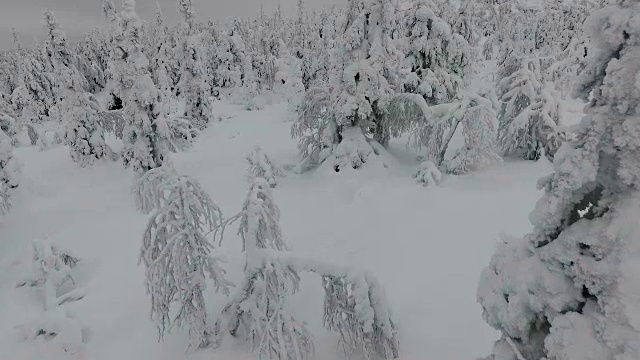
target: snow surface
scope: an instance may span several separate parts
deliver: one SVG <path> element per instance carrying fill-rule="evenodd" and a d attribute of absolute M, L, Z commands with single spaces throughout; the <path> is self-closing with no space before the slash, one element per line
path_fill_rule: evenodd
<path fill-rule="evenodd" d="M 337 173 L 318 171 L 281 178 L 273 195 L 282 212 L 281 223 L 287 243 L 301 255 L 348 264 L 372 271 L 386 289 L 397 319 L 402 359 L 472 359 L 487 354 L 499 334 L 482 321 L 480 306 L 475 302 L 479 274 L 488 262 L 502 231 L 519 236 L 529 231 L 528 214 L 541 194 L 535 188 L 536 179 L 550 171 L 551 165 L 544 160 L 537 163 L 505 161 L 484 171 L 464 176 L 444 176 L 439 187 L 423 188 L 410 177 L 419 163 L 402 142 L 392 142 L 390 152 L 396 159 L 388 168 L 370 167 Z M 42 301 L 35 289 L 15 288 L 15 284 L 29 273 L 32 240 L 44 238 L 73 252 L 81 260 L 76 271 L 77 288 L 83 288 L 87 297 L 66 306 L 89 331 L 86 351 L 70 358 L 98 360 L 254 359 L 247 345 L 227 338 L 219 350 L 206 349 L 185 355 L 187 331 L 174 331 L 158 344 L 157 332 L 149 318 L 149 299 L 145 293 L 143 268 L 136 265 L 147 216 L 137 213 L 131 191 L 134 174 L 117 163 L 102 163 L 83 169 L 72 163 L 65 146 L 42 151 L 32 147 L 15 149 L 15 155 L 24 162 L 23 180 L 14 197 L 14 211 L 0 219 L 0 350 L 0 359 L 52 359 L 43 340 L 37 344 L 22 342 L 15 327 L 28 322 L 42 313 Z M 262 111 L 246 112 L 239 106 L 217 102 L 215 108 L 217 121 L 202 133 L 191 150 L 173 156 L 178 172 L 198 179 L 228 217 L 239 211 L 248 188 L 246 155 L 258 144 L 276 163 L 286 168 L 298 161 L 295 141 L 290 139 L 285 105 L 269 105 Z M 337 345 L 337 337 L 322 328 L 322 290 L 317 278 L 303 276 L 302 289 L 290 304 L 297 317 L 308 322 L 315 339 L 318 360 L 344 359 Z M 224 244 L 230 278 L 238 283 L 242 268 L 241 245 L 234 231 L 228 231 Z M 210 287 L 206 292 L 211 321 L 227 301 Z"/>

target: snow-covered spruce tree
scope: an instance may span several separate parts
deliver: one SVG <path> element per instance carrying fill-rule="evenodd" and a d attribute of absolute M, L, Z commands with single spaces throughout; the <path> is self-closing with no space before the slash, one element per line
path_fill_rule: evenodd
<path fill-rule="evenodd" d="M 318 89 L 314 88 L 309 89 L 301 106 L 298 119 L 292 127 L 292 135 L 300 140 L 302 155 L 309 154 L 309 150 L 301 147 L 311 145 L 315 148 L 310 154 L 320 157 L 304 159 L 310 165 L 327 161 L 336 172 L 349 168 L 357 169 L 367 162 L 371 156 L 377 156 L 370 142 L 375 140 L 385 146 L 389 138 L 382 123 L 384 115 L 386 103 L 393 94 L 393 89 L 386 77 L 395 78 L 395 72 L 399 63 L 398 54 L 390 37 L 393 30 L 393 19 L 392 3 L 378 0 L 351 0 L 348 5 L 346 17 L 341 32 L 338 48 L 336 49 L 330 83 Z M 318 111 L 309 113 L 313 108 Z"/>
<path fill-rule="evenodd" d="M 482 275 L 478 290 L 478 300 L 483 308 L 485 321 L 503 333 L 488 360 L 538 359 L 640 359 L 640 327 L 635 316 L 640 312 L 637 296 L 640 286 L 634 270 L 639 262 L 638 224 L 640 176 L 639 95 L 637 79 L 640 74 L 638 64 L 640 24 L 637 20 L 640 13 L 640 1 L 621 0 L 616 6 L 597 12 L 587 21 L 593 46 L 586 69 L 582 70 L 578 94 L 589 102 L 585 117 L 579 127 L 577 140 L 565 143 L 554 158 L 554 173 L 541 179 L 538 186 L 545 191 L 530 217 L 535 230 L 522 239 L 511 239 L 499 248 Z"/>
<path fill-rule="evenodd" d="M 464 88 L 465 75 L 469 72 L 469 68 L 471 53 L 469 45 L 465 39 L 459 34 L 452 32 L 451 27 L 434 13 L 436 5 L 430 0 L 411 0 L 409 9 L 403 12 L 403 26 L 408 47 L 405 51 L 407 68 L 402 77 L 403 91 L 422 95 L 429 105 L 445 103 L 461 99 Z"/>
<path fill-rule="evenodd" d="M 160 338 L 174 326 L 189 328 L 189 342 L 188 347 L 193 349 L 206 346 L 210 343 L 212 330 L 208 322 L 204 294 L 206 277 L 213 279 L 216 290 L 228 294 L 230 284 L 225 278 L 225 271 L 221 265 L 222 259 L 214 254 L 213 244 L 205 236 L 220 225 L 222 213 L 198 182 L 186 176 L 181 176 L 173 169 L 165 165 L 149 171 L 138 179 L 133 191 L 138 210 L 151 216 L 144 232 L 139 261 L 144 264 L 146 277 L 145 285 L 151 298 L 151 317 L 158 327 Z M 171 306 L 174 302 L 180 306 L 176 314 L 171 314 Z"/>
<path fill-rule="evenodd" d="M 494 110 L 491 100 L 478 94 L 468 93 L 465 97 L 464 103 L 465 111 L 461 122 L 463 130 L 464 144 L 461 148 L 457 150 L 452 159 L 448 160 L 445 165 L 449 173 L 460 174 L 478 170 L 485 166 L 501 162 L 502 160 L 498 154 L 495 142 L 497 135 L 497 116 Z"/>
<path fill-rule="evenodd" d="M 228 37 L 224 36 L 217 43 L 218 64 L 216 70 L 217 83 L 219 87 L 226 88 L 232 88 L 240 86 L 242 83 L 242 73 L 240 65 L 236 63 Z"/>
<path fill-rule="evenodd" d="M 0 131 L 0 215 L 5 214 L 11 210 L 10 189 L 18 187 L 22 165 L 13 155 L 13 144 L 11 139 L 4 131 Z"/>
<path fill-rule="evenodd" d="M 507 156 L 515 156 L 531 160 L 539 159 L 544 149 L 546 155 L 552 159 L 558 146 L 558 127 L 560 122 L 559 107 L 555 94 L 551 88 L 540 83 L 537 60 L 531 60 L 523 59 L 519 70 L 499 83 L 501 94 L 502 105 L 499 116 L 498 144 L 503 154 Z"/>
<path fill-rule="evenodd" d="M 123 103 L 123 115 L 125 120 L 124 137 L 124 147 L 122 156 L 125 166 L 130 166 L 139 174 L 162 165 L 167 152 L 166 139 L 162 139 L 168 134 L 162 131 L 167 128 L 166 119 L 159 117 L 161 113 L 161 96 L 151 78 L 149 71 L 149 61 L 142 52 L 142 22 L 135 11 L 135 0 L 123 0 L 122 11 L 112 19 L 114 23 L 113 30 L 114 43 L 110 51 L 109 74 L 111 83 L 108 87 L 116 99 Z"/>
<path fill-rule="evenodd" d="M 186 115 L 192 122 L 195 128 L 199 130 L 204 130 L 210 121 L 212 115 L 211 102 L 210 98 L 211 90 L 207 81 L 203 56 L 205 53 L 201 38 L 201 34 L 196 27 L 195 16 L 191 0 L 178 0 L 178 10 L 182 17 L 182 32 L 181 57 L 179 61 L 181 67 L 180 76 L 180 80 L 177 86 L 177 94 L 184 99 L 186 103 Z"/>
<path fill-rule="evenodd" d="M 52 66 L 56 79 L 56 92 L 59 103 L 58 107 L 60 111 L 62 126 L 60 135 L 66 145 L 70 146 L 71 158 L 82 166 L 90 165 L 96 160 L 113 154 L 105 142 L 105 135 L 99 121 L 99 105 L 94 97 L 83 89 L 87 87 L 87 81 L 76 68 L 77 59 L 68 47 L 65 34 L 61 29 L 52 11 L 46 10 L 44 14 L 48 32 L 48 36 L 45 45 L 45 52 Z"/>
<path fill-rule="evenodd" d="M 223 310 L 214 327 L 220 343 L 227 332 L 234 336 L 244 335 L 258 354 L 258 358 L 267 360 L 284 359 L 308 359 L 313 355 L 314 349 L 311 336 L 303 323 L 291 316 L 286 307 L 287 298 L 299 288 L 300 272 L 313 272 L 320 276 L 325 293 L 324 310 L 324 323 L 328 329 L 338 332 L 345 351 L 350 358 L 369 358 L 375 356 L 387 359 L 398 357 L 398 345 L 394 324 L 390 317 L 390 313 L 384 291 L 372 274 L 308 258 L 304 258 L 290 252 L 283 239 L 279 222 L 280 212 L 273 200 L 270 187 L 265 179 L 257 178 L 251 187 L 241 212 L 227 222 L 240 219 L 239 231 L 246 257 L 244 279 L 235 296 Z"/>
<path fill-rule="evenodd" d="M 277 186 L 277 177 L 281 177 L 285 176 L 285 171 L 271 160 L 260 146 L 255 146 L 252 151 L 248 154 L 246 158 L 249 163 L 249 178 L 253 181 L 258 178 L 265 179 L 272 188 Z"/>

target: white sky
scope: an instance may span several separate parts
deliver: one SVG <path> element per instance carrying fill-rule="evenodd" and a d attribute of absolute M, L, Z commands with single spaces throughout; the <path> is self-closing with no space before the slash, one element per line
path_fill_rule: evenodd
<path fill-rule="evenodd" d="M 12 47 L 10 28 L 15 27 L 25 45 L 31 44 L 35 36 L 42 41 L 44 36 L 42 11 L 48 7 L 54 11 L 64 31 L 71 37 L 104 25 L 100 7 L 100 0 L 0 0 L 0 51 Z M 229 17 L 237 17 L 252 16 L 258 13 L 262 3 L 266 13 L 272 13 L 280 1 L 284 13 L 290 15 L 295 13 L 297 0 L 193 0 L 196 13 L 200 20 L 217 19 L 223 19 Z M 151 20 L 155 9 L 156 0 L 137 0 L 137 12 L 144 19 Z M 162 7 L 166 20 L 171 23 L 177 18 L 176 9 L 177 0 L 158 0 Z M 306 0 L 306 9 L 320 8 L 334 4 L 346 4 L 347 0 Z M 121 0 L 114 0 L 117 6 L 120 6 Z"/>

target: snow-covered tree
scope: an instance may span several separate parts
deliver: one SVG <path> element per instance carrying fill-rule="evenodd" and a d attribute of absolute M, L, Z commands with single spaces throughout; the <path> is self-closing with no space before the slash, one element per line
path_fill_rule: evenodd
<path fill-rule="evenodd" d="M 249 178 L 253 180 L 259 178 L 265 179 L 271 187 L 276 187 L 277 183 L 277 177 L 281 177 L 285 176 L 285 171 L 272 161 L 260 146 L 255 146 L 252 151 L 248 154 L 246 158 L 249 163 Z"/>
<path fill-rule="evenodd" d="M 13 146 L 11 138 L 3 131 L 0 131 L 0 214 L 5 214 L 10 211 L 11 208 L 10 189 L 15 188 L 19 185 L 19 180 L 22 166 L 18 159 L 14 158 L 13 153 Z"/>
<path fill-rule="evenodd" d="M 278 43 L 279 54 L 275 64 L 276 68 L 274 90 L 289 102 L 291 112 L 297 112 L 301 101 L 304 95 L 305 89 L 302 79 L 301 61 L 296 57 L 291 55 L 287 47 L 283 41 L 279 38 Z"/>
<path fill-rule="evenodd" d="M 162 165 L 167 153 L 163 130 L 167 128 L 166 120 L 159 117 L 161 110 L 161 94 L 157 89 L 149 73 L 149 61 L 142 51 L 142 22 L 135 11 L 135 0 L 123 0 L 122 11 L 112 19 L 115 25 L 112 30 L 115 42 L 111 49 L 109 68 L 110 84 L 109 88 L 114 96 L 123 103 L 123 115 L 126 123 L 124 131 L 124 148 L 122 155 L 125 166 L 130 166 L 139 174 Z"/>
<path fill-rule="evenodd" d="M 372 274 L 355 271 L 349 268 L 298 256 L 288 250 L 279 223 L 280 212 L 273 200 L 270 187 L 265 179 L 257 178 L 251 187 L 241 212 L 229 221 L 239 220 L 239 232 L 245 254 L 244 279 L 235 296 L 225 307 L 215 326 L 219 342 L 227 332 L 234 336 L 244 335 L 261 359 L 308 359 L 313 355 L 314 349 L 311 336 L 304 324 L 293 317 L 287 309 L 287 298 L 299 289 L 301 272 L 313 272 L 320 276 L 325 293 L 324 310 L 324 323 L 328 329 L 338 332 L 346 353 L 350 358 L 359 357 L 368 359 L 374 356 L 386 359 L 398 358 L 398 346 L 395 327 L 390 315 L 386 297 L 380 285 Z"/>
<path fill-rule="evenodd" d="M 218 83 L 218 86 L 225 88 L 231 88 L 240 86 L 242 83 L 242 77 L 241 64 L 236 63 L 236 60 L 233 53 L 232 45 L 227 37 L 224 37 L 217 42 L 217 54 L 219 62 L 216 69 L 216 74 Z"/>
<path fill-rule="evenodd" d="M 254 71 L 251 56 L 247 55 L 244 60 L 243 73 L 244 73 L 243 80 L 243 85 L 241 91 L 241 98 L 242 104 L 245 110 L 254 110 L 259 109 L 263 106 L 259 97 L 258 85 L 256 77 Z"/>
<path fill-rule="evenodd" d="M 165 98 L 168 98 L 172 93 L 176 83 L 179 71 L 176 68 L 173 39 L 167 28 L 159 2 L 156 3 L 155 22 L 153 32 L 154 49 L 152 59 L 152 69 L 153 79 L 159 90 L 163 93 Z"/>
<path fill-rule="evenodd" d="M 100 106 L 94 96 L 77 87 L 69 87 L 61 104 L 65 124 L 64 139 L 64 143 L 70 147 L 70 152 L 71 158 L 82 166 L 91 165 L 94 161 L 105 157 L 109 158 L 113 156 L 113 152 L 105 141 L 105 131 L 102 127 L 100 121 Z"/>
<path fill-rule="evenodd" d="M 537 183 L 544 193 L 530 217 L 534 230 L 522 239 L 510 239 L 496 251 L 488 268 L 484 270 L 478 290 L 478 300 L 483 308 L 485 321 L 503 333 L 488 360 L 542 359 L 635 359 L 640 357 L 640 326 L 635 319 L 640 310 L 637 298 L 640 286 L 634 272 L 639 260 L 638 228 L 640 173 L 640 129 L 638 107 L 640 100 L 637 81 L 639 74 L 638 64 L 640 24 L 637 20 L 640 13 L 640 1 L 621 0 L 616 6 L 597 12 L 587 21 L 593 47 L 585 69 L 581 73 L 578 94 L 587 101 L 586 116 L 578 127 L 577 139 L 564 144 L 554 157 L 554 172 Z"/>
<path fill-rule="evenodd" d="M 204 294 L 207 276 L 213 280 L 216 290 L 228 294 L 230 284 L 225 278 L 225 271 L 221 265 L 222 259 L 214 253 L 213 243 L 205 237 L 219 226 L 222 218 L 221 211 L 204 190 L 198 182 L 186 176 L 181 176 L 171 167 L 163 166 L 147 172 L 138 180 L 133 190 L 137 206 L 140 211 L 151 216 L 144 232 L 139 261 L 144 264 L 146 277 L 145 285 L 151 298 L 151 317 L 156 324 L 161 337 L 175 325 L 181 327 L 186 325 L 189 329 L 189 348 L 197 348 L 209 345 L 212 330 L 208 322 Z M 171 314 L 171 306 L 174 302 L 180 306 L 177 314 Z"/>
<path fill-rule="evenodd" d="M 336 50 L 330 85 L 322 85 L 325 90 L 311 88 L 305 97 L 297 122 L 293 125 L 292 132 L 295 138 L 314 139 L 316 149 L 323 148 L 323 156 L 312 160 L 323 162 L 328 160 L 336 172 L 346 168 L 358 169 L 376 154 L 369 142 L 375 140 L 385 145 L 389 138 L 382 125 L 386 103 L 393 94 L 393 89 L 386 77 L 394 78 L 398 63 L 397 52 L 391 40 L 393 29 L 393 4 L 385 1 L 373 0 L 351 0 L 348 5 L 346 18 L 342 28 L 340 44 Z M 318 109 L 318 112 L 308 113 L 308 109 Z"/>
<path fill-rule="evenodd" d="M 464 102 L 465 111 L 461 122 L 463 130 L 464 144 L 446 164 L 447 172 L 455 174 L 462 174 L 480 169 L 485 166 L 498 163 L 502 160 L 497 151 L 495 141 L 497 134 L 497 116 L 494 110 L 491 100 L 478 94 L 470 93 L 466 95 Z"/>
<path fill-rule="evenodd" d="M 179 96 L 185 100 L 186 104 L 186 115 L 192 122 L 197 130 L 202 130 L 206 128 L 212 116 L 211 102 L 210 98 L 211 90 L 207 81 L 207 77 L 203 57 L 205 53 L 201 38 L 201 34 L 197 30 L 195 20 L 195 15 L 191 0 L 178 0 L 178 10 L 182 17 L 183 37 L 181 47 L 181 56 L 180 61 L 181 67 L 180 76 L 180 80 L 177 86 Z"/>
<path fill-rule="evenodd" d="M 412 0 L 407 10 L 403 12 L 403 20 L 408 47 L 405 51 L 407 68 L 402 75 L 403 91 L 422 95 L 430 105 L 444 103 L 460 99 L 464 86 L 465 76 L 468 71 L 469 62 L 471 54 L 467 41 L 460 35 L 453 32 L 447 22 L 436 15 L 434 3 L 430 0 Z"/>
<path fill-rule="evenodd" d="M 523 59 L 520 69 L 499 83 L 501 93 L 502 106 L 499 116 L 498 143 L 503 153 L 508 156 L 517 156 L 525 159 L 536 160 L 540 158 L 544 149 L 546 155 L 551 158 L 557 149 L 557 145 L 553 145 L 552 137 L 557 135 L 558 126 L 560 122 L 559 105 L 556 99 L 557 95 L 547 86 L 540 83 L 538 68 L 535 60 L 529 60 Z"/>

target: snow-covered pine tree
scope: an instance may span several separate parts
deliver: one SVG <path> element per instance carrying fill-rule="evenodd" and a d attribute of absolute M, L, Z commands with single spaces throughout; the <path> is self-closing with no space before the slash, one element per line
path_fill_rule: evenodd
<path fill-rule="evenodd" d="M 325 293 L 324 310 L 324 323 L 328 329 L 338 332 L 346 354 L 351 358 L 369 359 L 375 357 L 386 359 L 397 358 L 399 349 L 395 330 L 384 291 L 372 274 L 313 259 L 301 257 L 289 251 L 283 237 L 279 222 L 280 212 L 273 200 L 270 187 L 265 179 L 257 178 L 252 185 L 240 213 L 226 222 L 240 220 L 239 233 L 245 254 L 244 279 L 235 296 L 224 308 L 215 326 L 218 344 L 228 332 L 233 336 L 244 335 L 260 358 L 265 360 L 288 359 L 302 360 L 310 358 L 314 351 L 311 335 L 304 324 L 291 316 L 286 307 L 287 298 L 299 288 L 300 272 L 312 272 L 320 276 Z M 220 241 L 225 232 L 223 225 Z"/>
<path fill-rule="evenodd" d="M 180 76 L 180 80 L 177 86 L 178 95 L 184 99 L 186 103 L 186 115 L 192 122 L 196 129 L 201 130 L 206 128 L 212 116 L 211 100 L 210 98 L 211 90 L 206 81 L 206 73 L 203 56 L 205 52 L 195 19 L 195 14 L 191 0 L 178 0 L 178 10 L 182 17 L 182 32 L 181 57 L 180 61 L 181 67 Z"/>
<path fill-rule="evenodd" d="M 497 135 L 497 116 L 490 99 L 474 93 L 468 93 L 463 101 L 465 110 L 461 123 L 463 130 L 464 144 L 461 148 L 457 150 L 452 159 L 448 160 L 446 164 L 447 172 L 455 174 L 462 174 L 472 171 L 478 170 L 485 166 L 501 162 L 502 160 L 496 151 L 497 150 L 495 142 Z"/>
<path fill-rule="evenodd" d="M 123 0 L 122 11 L 118 15 L 110 14 L 114 25 L 112 35 L 115 42 L 110 50 L 109 75 L 111 84 L 108 86 L 112 93 L 123 105 L 123 115 L 125 119 L 123 161 L 126 166 L 131 166 L 136 172 L 140 174 L 156 167 L 161 166 L 167 154 L 167 147 L 162 135 L 162 129 L 167 128 L 166 119 L 159 117 L 162 108 L 160 104 L 161 95 L 158 91 L 149 73 L 149 61 L 142 52 L 142 22 L 135 11 L 135 0 Z"/>
<path fill-rule="evenodd" d="M 145 214 L 152 214 L 144 232 L 139 260 L 145 267 L 147 293 L 151 296 L 151 318 L 157 325 L 160 337 L 174 326 L 189 328 L 189 342 L 188 347 L 193 349 L 206 346 L 210 343 L 212 330 L 208 322 L 204 294 L 207 276 L 213 280 L 216 290 L 228 294 L 230 284 L 225 278 L 225 270 L 221 265 L 222 259 L 214 253 L 213 243 L 205 237 L 219 226 L 222 218 L 221 211 L 204 190 L 198 182 L 186 176 L 181 176 L 172 168 L 165 165 L 147 172 L 137 181 L 133 191 L 138 210 Z M 172 303 L 178 303 L 179 307 L 177 314 L 170 313 Z"/>
<path fill-rule="evenodd" d="M 635 316 L 640 312 L 637 296 L 640 286 L 635 270 L 639 262 L 640 246 L 638 225 L 640 176 L 640 138 L 638 76 L 640 76 L 638 64 L 640 24 L 637 20 L 640 13 L 640 2 L 636 0 L 620 0 L 617 5 L 596 12 L 587 22 L 593 47 L 590 53 L 586 68 L 582 71 L 578 93 L 588 104 L 585 117 L 579 126 L 577 140 L 565 143 L 554 158 L 554 173 L 541 179 L 538 184 L 544 193 L 530 217 L 534 230 L 522 239 L 511 239 L 500 247 L 483 273 L 478 290 L 478 299 L 484 310 L 484 319 L 503 334 L 488 359 L 497 360 L 532 359 L 640 359 L 640 327 Z"/>

